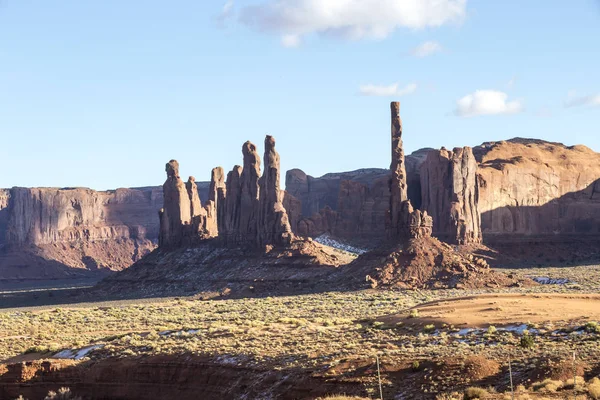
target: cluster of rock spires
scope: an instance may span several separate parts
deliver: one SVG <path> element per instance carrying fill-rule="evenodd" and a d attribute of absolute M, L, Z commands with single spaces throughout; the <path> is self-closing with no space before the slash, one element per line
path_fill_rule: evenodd
<path fill-rule="evenodd" d="M 208 203 L 202 208 L 194 178 L 190 177 L 185 185 L 179 176 L 179 163 L 173 159 L 166 165 L 167 179 L 163 186 L 165 206 L 159 211 L 161 228 L 159 242 L 160 247 L 177 247 L 196 243 L 204 239 L 217 238 L 227 246 L 252 245 L 263 247 L 267 245 L 284 246 L 289 245 L 294 237 L 282 200 L 282 192 L 280 188 L 280 159 L 275 147 L 275 139 L 271 136 L 265 136 L 264 171 L 261 177 L 261 160 L 255 145 L 248 140 L 242 147 L 243 166 L 236 165 L 228 174 L 226 183 L 222 167 L 212 169 Z"/>
<path fill-rule="evenodd" d="M 261 176 L 261 160 L 255 145 L 249 141 L 242 145 L 243 166 L 236 165 L 225 177 L 222 167 L 212 169 L 208 202 L 202 207 L 194 177 L 190 177 L 186 184 L 180 179 L 178 161 L 172 160 L 166 165 L 167 179 L 163 186 L 164 196 L 164 206 L 160 213 L 160 232 L 159 245 L 165 247 L 176 247 L 195 243 L 201 240 L 218 237 L 224 244 L 234 246 L 251 244 L 261 247 L 267 245 L 284 246 L 289 245 L 294 237 L 280 186 L 280 158 L 275 149 L 275 139 L 268 135 L 265 140 L 264 171 Z M 478 184 L 476 175 L 477 163 L 471 149 L 467 147 L 450 152 L 444 149 L 429 152 L 421 168 L 421 191 L 423 195 L 420 210 L 413 207 L 408 195 L 409 191 L 402 137 L 402 122 L 400 116 L 400 103 L 391 102 L 391 133 L 392 155 L 388 185 L 389 195 L 386 228 L 388 238 L 402 243 L 415 238 L 430 237 L 433 233 L 454 244 L 481 243 L 481 219 L 478 208 Z M 292 211 L 295 221 L 301 207 L 288 195 L 285 203 Z M 352 192 L 353 181 L 342 181 L 339 192 Z M 310 231 L 304 220 L 293 224 L 298 231 Z M 326 208 L 320 212 L 322 222 L 332 218 Z"/>

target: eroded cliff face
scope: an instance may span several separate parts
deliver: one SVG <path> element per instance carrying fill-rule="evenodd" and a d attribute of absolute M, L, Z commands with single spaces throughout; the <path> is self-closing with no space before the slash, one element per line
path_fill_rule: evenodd
<path fill-rule="evenodd" d="M 98 273 L 124 269 L 155 248 L 158 240 L 159 224 L 157 213 L 164 201 L 161 187 L 146 188 L 120 189 L 109 191 L 96 191 L 85 188 L 22 188 L 0 189 L 0 279 L 66 279 L 93 276 Z M 208 182 L 198 182 L 200 196 L 208 196 Z"/>
<path fill-rule="evenodd" d="M 481 221 L 479 209 L 479 185 L 477 177 L 478 165 L 470 147 L 456 148 L 452 151 L 444 149 L 429 152 L 427 157 L 421 168 L 421 179 L 422 209 L 427 211 L 433 218 L 435 222 L 433 231 L 435 236 L 452 244 L 462 244 L 481 243 Z"/>
<path fill-rule="evenodd" d="M 44 279 L 67 278 L 74 274 L 78 277 L 85 271 L 69 271 L 70 268 L 87 271 L 120 270 L 127 267 L 153 249 L 158 235 L 158 225 L 155 214 L 163 196 L 155 188 L 139 189 L 120 189 L 113 191 L 99 192 L 83 188 L 64 189 L 48 188 L 14 188 L 3 191 L 0 215 L 0 279 Z"/>
<path fill-rule="evenodd" d="M 386 223 L 390 202 L 390 193 L 389 186 L 390 170 L 373 168 L 338 173 L 330 173 L 317 178 L 305 174 L 302 170 L 296 169 L 289 170 L 286 175 L 286 192 L 284 202 L 289 215 L 293 232 L 299 235 L 315 237 L 325 233 L 360 243 L 376 243 L 386 238 Z M 418 208 L 421 202 L 420 175 L 420 167 L 430 149 L 422 149 L 404 157 L 405 161 L 408 198 L 414 207 Z"/>
<path fill-rule="evenodd" d="M 533 236 L 554 237 L 565 235 L 600 235 L 600 154 L 582 145 L 568 147 L 559 143 L 552 143 L 539 140 L 518 138 L 507 141 L 485 143 L 473 149 L 479 163 L 480 199 L 479 205 L 482 216 L 482 227 L 485 240 L 516 240 Z"/>

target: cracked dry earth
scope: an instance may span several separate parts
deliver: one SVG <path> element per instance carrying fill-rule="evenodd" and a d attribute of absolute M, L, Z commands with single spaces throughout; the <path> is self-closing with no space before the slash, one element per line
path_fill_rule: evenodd
<path fill-rule="evenodd" d="M 0 398 L 42 399 L 47 392 L 66 385 L 83 398 L 143 399 L 148 387 L 153 387 L 153 398 L 208 399 L 318 398 L 339 393 L 366 398 L 378 398 L 376 356 L 380 359 L 384 399 L 462 399 L 464 390 L 482 389 L 486 398 L 504 399 L 509 388 L 508 360 L 510 356 L 517 398 L 565 398 L 573 395 L 572 356 L 575 350 L 580 399 L 591 395 L 595 376 L 600 375 L 600 307 L 595 307 L 600 289 L 600 266 L 512 270 L 517 276 L 560 278 L 562 283 L 496 290 L 379 291 L 333 292 L 292 296 L 201 301 L 194 298 L 133 300 L 51 307 L 13 309 L 0 311 Z"/>

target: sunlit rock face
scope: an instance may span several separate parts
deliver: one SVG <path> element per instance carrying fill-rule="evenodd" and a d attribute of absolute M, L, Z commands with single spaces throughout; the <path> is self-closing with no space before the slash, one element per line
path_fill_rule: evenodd
<path fill-rule="evenodd" d="M 430 151 L 421 168 L 420 179 L 421 177 L 422 209 L 427 211 L 433 218 L 435 222 L 433 232 L 435 236 L 450 243 L 458 244 L 481 243 L 481 219 L 479 209 L 479 189 L 477 177 L 478 166 L 471 148 L 465 147 L 450 151 L 443 148 L 437 151 Z"/>

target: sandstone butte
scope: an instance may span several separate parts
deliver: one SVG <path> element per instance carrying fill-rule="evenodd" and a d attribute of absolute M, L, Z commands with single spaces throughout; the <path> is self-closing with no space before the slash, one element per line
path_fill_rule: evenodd
<path fill-rule="evenodd" d="M 524 252 L 541 248 L 574 245 L 584 239 L 597 243 L 600 236 L 600 200 L 598 186 L 600 175 L 600 155 L 584 146 L 570 146 L 538 140 L 517 138 L 505 141 L 485 143 L 477 147 L 446 150 L 423 149 L 406 156 L 402 165 L 391 165 L 395 177 L 405 174 L 406 188 L 400 188 L 393 202 L 409 200 L 413 209 L 425 211 L 434 219 L 432 234 L 451 243 L 485 244 L 509 252 L 517 245 Z M 122 189 L 100 192 L 84 188 L 16 188 L 0 190 L 0 279 L 42 279 L 71 278 L 126 268 L 158 245 L 160 231 L 158 212 L 165 204 L 161 187 Z M 316 179 L 297 169 L 287 171 L 285 178 L 286 191 L 280 189 L 278 201 L 268 200 L 280 210 L 264 220 L 265 213 L 253 196 L 253 188 L 261 189 L 258 179 L 247 172 L 242 183 L 243 166 L 236 166 L 226 176 L 222 168 L 212 170 L 211 182 L 197 182 L 192 178 L 180 187 L 190 199 L 190 229 L 206 237 L 215 237 L 219 231 L 233 243 L 249 235 L 264 243 L 280 233 L 284 243 L 291 232 L 297 236 L 317 236 L 326 233 L 342 241 L 372 247 L 389 237 L 391 231 L 398 228 L 398 219 L 390 220 L 388 214 L 391 204 L 390 171 L 386 169 L 370 169 L 328 174 Z M 397 138 L 401 142 L 402 123 L 392 104 L 392 122 Z M 258 235 L 258 220 L 279 230 Z M 242 196 L 245 203 L 255 202 L 251 210 L 240 211 Z M 398 206 L 395 202 L 394 215 L 398 216 Z M 283 209 L 289 222 L 284 224 Z M 194 197 L 194 185 L 198 190 L 198 197 Z M 590 250 L 589 257 L 599 256 Z"/>

